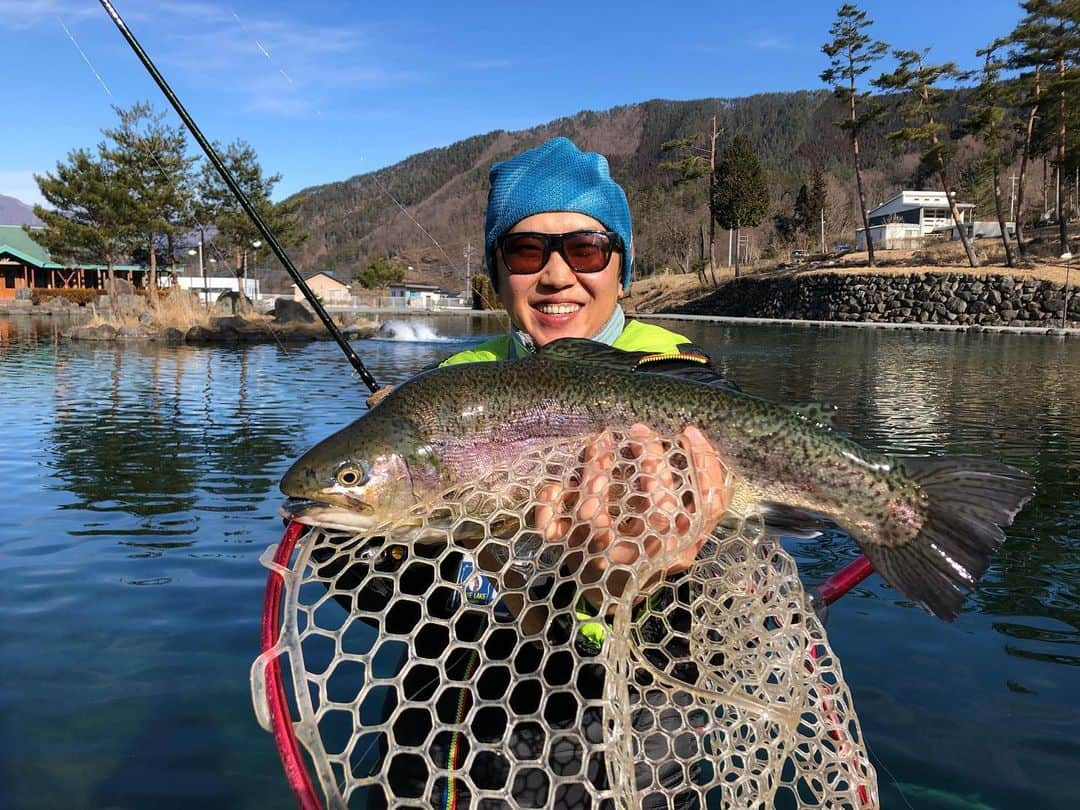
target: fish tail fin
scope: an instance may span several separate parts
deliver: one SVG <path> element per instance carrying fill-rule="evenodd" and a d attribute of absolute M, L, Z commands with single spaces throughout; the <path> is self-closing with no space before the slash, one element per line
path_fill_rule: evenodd
<path fill-rule="evenodd" d="M 987 569 L 990 555 L 1003 543 L 1005 536 L 1001 527 L 1010 525 L 1015 516 L 1034 493 L 1034 482 L 1026 472 L 1002 463 L 963 457 L 930 457 L 904 460 L 897 462 L 921 488 L 927 497 L 928 513 L 918 534 L 912 541 L 896 544 L 876 542 L 860 543 L 861 548 L 875 568 L 889 584 L 939 617 L 949 621 L 955 618 L 967 594 Z"/>

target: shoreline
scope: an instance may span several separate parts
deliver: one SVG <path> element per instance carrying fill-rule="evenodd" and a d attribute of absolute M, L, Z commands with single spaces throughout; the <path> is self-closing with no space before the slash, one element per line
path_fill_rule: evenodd
<path fill-rule="evenodd" d="M 634 312 L 626 309 L 627 317 L 643 320 L 663 320 L 710 323 L 733 325 L 794 326 L 812 328 L 865 328 L 890 330 L 942 331 L 977 333 L 1032 334 L 1045 336 L 1080 337 L 1080 328 L 1037 326 L 1026 327 L 902 322 L 843 321 L 769 318 L 738 316 L 645 312 Z M 507 317 L 503 310 L 428 309 L 420 310 L 333 308 L 335 314 L 347 313 L 382 316 L 431 317 L 441 316 L 464 317 Z M 0 308 L 0 317 L 49 317 L 72 318 L 77 314 L 70 311 L 43 310 L 37 312 L 35 308 Z M 324 337 L 306 338 L 316 340 L 332 338 L 323 330 Z"/>
<path fill-rule="evenodd" d="M 628 317 L 644 320 L 666 320 L 719 323 L 734 325 L 797 326 L 816 328 L 867 328 L 893 330 L 941 331 L 980 333 L 1032 334 L 1047 336 L 1080 337 L 1080 328 L 1036 326 L 1025 327 L 902 322 L 838 321 L 798 319 L 782 319 L 736 316 L 708 315 L 669 313 L 628 313 Z"/>

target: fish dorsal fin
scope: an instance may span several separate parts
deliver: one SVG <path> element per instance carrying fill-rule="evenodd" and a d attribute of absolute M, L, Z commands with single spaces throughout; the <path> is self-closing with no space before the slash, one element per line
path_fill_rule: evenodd
<path fill-rule="evenodd" d="M 534 357 L 563 362 L 587 363 L 630 370 L 634 369 L 642 358 L 656 353 L 642 352 L 631 352 L 620 350 L 599 342 L 582 338 L 560 338 L 536 350 Z"/>
<path fill-rule="evenodd" d="M 818 427 L 834 431 L 838 410 L 835 405 L 829 405 L 815 402 L 793 407 L 794 412 L 807 421 Z"/>
<path fill-rule="evenodd" d="M 564 338 L 552 342 L 537 350 L 533 357 L 549 360 L 591 364 L 649 375 L 675 377 L 707 385 L 728 391 L 739 391 L 738 387 L 719 376 L 712 366 L 710 358 L 702 351 L 692 346 L 667 352 L 625 351 L 598 342 L 580 338 Z"/>
<path fill-rule="evenodd" d="M 647 354 L 639 358 L 635 366 L 635 370 L 650 370 L 646 368 L 649 364 L 676 361 L 680 362 L 695 363 L 700 365 L 709 366 L 711 362 L 708 356 L 703 353 L 693 350 L 677 351 Z"/>

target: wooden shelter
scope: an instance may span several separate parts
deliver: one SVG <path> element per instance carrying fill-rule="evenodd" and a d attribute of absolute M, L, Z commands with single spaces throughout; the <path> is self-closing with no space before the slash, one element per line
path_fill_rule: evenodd
<path fill-rule="evenodd" d="M 48 251 L 38 243 L 20 226 L 10 226 L 0 225 L 0 300 L 15 298 L 19 288 L 58 289 L 104 289 L 107 279 L 107 266 L 94 264 L 66 265 L 53 261 Z M 146 268 L 132 265 L 118 265 L 113 268 L 117 277 L 126 279 L 136 286 L 142 286 L 145 282 Z"/>

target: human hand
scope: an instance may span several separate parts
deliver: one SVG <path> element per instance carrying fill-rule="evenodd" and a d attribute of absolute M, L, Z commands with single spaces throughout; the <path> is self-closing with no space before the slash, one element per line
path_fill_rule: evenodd
<path fill-rule="evenodd" d="M 728 505 L 725 470 L 713 448 L 697 427 L 687 427 L 673 444 L 642 424 L 634 424 L 621 443 L 608 431 L 584 450 L 573 488 L 550 483 L 540 490 L 532 522 L 546 542 L 563 542 L 578 552 L 567 555 L 566 564 L 573 571 L 579 570 L 582 584 L 604 583 L 604 588 L 587 588 L 583 595 L 598 608 L 607 596 L 616 598 L 623 593 L 635 567 L 646 578 L 637 595 L 642 596 L 667 573 L 675 573 L 689 567 Z"/>

